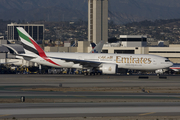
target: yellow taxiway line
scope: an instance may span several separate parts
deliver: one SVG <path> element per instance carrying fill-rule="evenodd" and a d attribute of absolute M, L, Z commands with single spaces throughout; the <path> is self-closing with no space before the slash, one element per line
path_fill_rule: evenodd
<path fill-rule="evenodd" d="M 142 116 L 144 115 L 147 115 L 155 113 L 156 112 L 148 112 L 150 113 L 138 114 Z"/>
<path fill-rule="evenodd" d="M 0 117 L 9 116 L 9 114 L 4 114 L 6 115 L 0 115 Z"/>

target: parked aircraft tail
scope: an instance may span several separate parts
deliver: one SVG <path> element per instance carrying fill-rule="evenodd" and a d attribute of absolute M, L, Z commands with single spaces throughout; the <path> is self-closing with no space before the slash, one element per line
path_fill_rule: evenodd
<path fill-rule="evenodd" d="M 101 53 L 101 51 L 103 47 L 105 41 L 101 40 L 97 45 L 95 43 L 91 43 L 92 49 L 90 53 Z"/>
<path fill-rule="evenodd" d="M 91 42 L 92 49 L 94 49 L 96 45 L 94 42 Z"/>
<path fill-rule="evenodd" d="M 21 27 L 17 27 L 17 30 L 22 44 L 24 48 L 26 53 L 28 52 L 26 51 L 36 54 L 42 57 L 46 57 L 46 55 L 42 48 L 38 45 L 34 39 Z"/>
<path fill-rule="evenodd" d="M 21 44 L 22 43 L 25 50 L 25 53 L 27 54 L 18 55 L 20 56 L 24 56 L 22 57 L 31 59 L 35 58 L 38 54 L 38 58 L 40 55 L 40 57 L 49 62 L 55 65 L 60 66 L 60 65 L 56 63 L 47 57 L 44 51 L 33 39 L 22 27 L 17 27 L 17 29 L 19 36 L 21 40 Z"/>

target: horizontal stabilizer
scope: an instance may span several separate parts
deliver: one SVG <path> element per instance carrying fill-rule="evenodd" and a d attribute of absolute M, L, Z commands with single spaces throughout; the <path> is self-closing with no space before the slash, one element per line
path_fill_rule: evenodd
<path fill-rule="evenodd" d="M 15 56 L 20 56 L 24 58 L 26 60 L 30 60 L 35 58 L 37 57 L 29 55 L 23 54 L 18 54 Z"/>

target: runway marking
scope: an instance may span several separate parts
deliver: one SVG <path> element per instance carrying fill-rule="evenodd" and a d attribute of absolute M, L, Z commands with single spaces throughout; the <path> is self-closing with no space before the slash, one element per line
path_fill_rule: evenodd
<path fill-rule="evenodd" d="M 155 113 L 156 112 L 150 112 L 150 113 L 138 114 L 142 116 L 144 115 L 147 115 Z"/>
<path fill-rule="evenodd" d="M 6 114 L 4 115 L 0 115 L 0 117 L 9 116 L 11 114 Z"/>

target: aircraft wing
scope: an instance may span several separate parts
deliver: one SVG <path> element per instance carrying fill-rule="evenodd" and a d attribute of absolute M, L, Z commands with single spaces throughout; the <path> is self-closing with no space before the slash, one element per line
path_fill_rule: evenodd
<path fill-rule="evenodd" d="M 52 57 L 48 57 L 50 58 L 63 60 L 67 62 L 73 62 L 75 64 L 79 64 L 84 66 L 85 67 L 95 67 L 99 66 L 102 62 L 92 61 L 86 60 L 76 59 L 66 58 Z"/>

